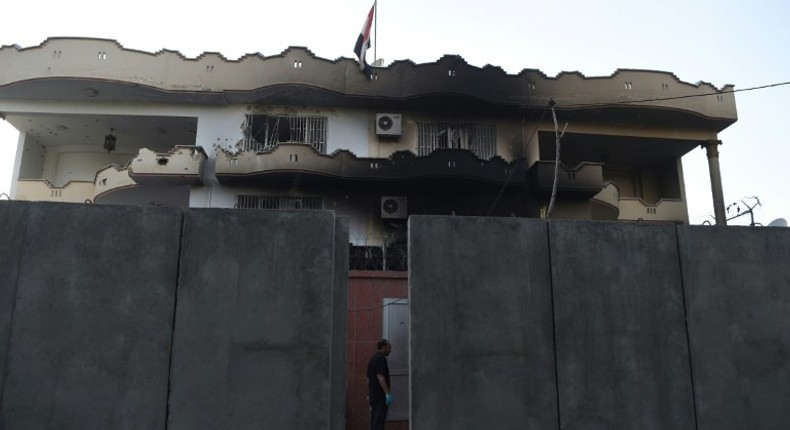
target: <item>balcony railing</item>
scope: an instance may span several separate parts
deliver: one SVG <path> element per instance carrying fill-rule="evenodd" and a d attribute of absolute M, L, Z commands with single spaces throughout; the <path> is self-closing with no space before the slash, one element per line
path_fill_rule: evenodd
<path fill-rule="evenodd" d="M 96 174 L 94 183 L 95 185 L 95 194 L 94 201 L 109 193 L 138 186 L 136 182 L 129 176 L 129 167 L 119 167 L 114 165 L 110 165 L 100 170 Z"/>
<path fill-rule="evenodd" d="M 634 220 L 657 221 L 687 222 L 687 208 L 685 202 L 679 199 L 663 199 L 654 204 L 648 204 L 638 198 L 621 197 L 619 201 L 619 220 Z"/>
<path fill-rule="evenodd" d="M 59 202 L 82 203 L 93 200 L 94 196 L 94 183 L 87 181 L 72 181 L 60 187 L 55 186 L 45 179 L 37 179 L 33 180 L 21 180 L 17 181 L 16 200 L 33 201 L 46 201 Z"/>
<path fill-rule="evenodd" d="M 196 185 L 202 184 L 203 167 L 207 157 L 203 149 L 198 146 L 186 146 L 178 145 L 166 153 L 158 153 L 145 148 L 140 149 L 137 156 L 132 160 L 129 166 L 129 175 L 137 184 Z"/>
<path fill-rule="evenodd" d="M 602 163 L 587 162 L 583 162 L 572 168 L 560 164 L 559 170 L 557 187 L 559 191 L 572 192 L 577 193 L 594 195 L 600 192 L 604 188 Z M 553 187 L 554 179 L 555 165 L 555 161 L 537 161 L 530 167 L 528 175 L 531 180 L 532 185 L 537 192 L 544 193 L 550 193 Z"/>
<path fill-rule="evenodd" d="M 619 209 L 620 193 L 618 186 L 611 182 L 606 182 L 604 188 L 597 194 L 591 198 L 591 219 L 598 220 L 614 220 L 618 219 L 620 208 Z"/>
<path fill-rule="evenodd" d="M 358 157 L 352 153 L 344 150 L 336 151 L 331 154 L 321 154 L 309 145 L 288 143 L 278 145 L 269 151 L 232 153 L 221 150 L 217 152 L 216 175 L 220 182 L 227 184 L 245 183 L 262 179 L 272 180 L 278 178 L 285 178 L 295 173 L 304 174 L 303 181 L 312 177 L 325 182 L 327 178 L 341 180 L 347 179 L 384 181 L 393 180 L 399 181 L 426 178 L 454 178 L 497 183 L 507 182 L 511 177 L 524 177 L 524 160 L 517 160 L 509 163 L 497 156 L 489 160 L 481 160 L 470 151 L 461 149 L 444 149 L 436 150 L 425 156 L 418 156 L 409 151 L 400 151 L 387 158 L 374 158 Z"/>

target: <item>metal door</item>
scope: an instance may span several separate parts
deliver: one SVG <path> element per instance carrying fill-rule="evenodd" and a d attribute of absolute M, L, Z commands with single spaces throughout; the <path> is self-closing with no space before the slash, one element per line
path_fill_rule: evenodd
<path fill-rule="evenodd" d="M 408 373 L 409 341 L 409 319 L 408 300 L 403 298 L 398 299 L 386 298 L 383 301 L 383 337 L 389 340 L 392 346 L 392 351 L 388 358 L 388 363 L 390 371 L 391 387 L 393 398 L 393 403 L 390 408 L 387 419 L 389 421 L 404 421 L 409 419 L 409 377 Z"/>

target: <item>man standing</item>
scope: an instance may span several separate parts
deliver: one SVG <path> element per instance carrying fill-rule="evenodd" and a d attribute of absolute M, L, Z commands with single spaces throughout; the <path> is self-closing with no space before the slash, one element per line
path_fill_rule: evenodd
<path fill-rule="evenodd" d="M 367 375 L 369 386 L 369 399 L 371 410 L 371 419 L 370 430 L 383 430 L 385 423 L 388 409 L 392 402 L 392 397 L 390 389 L 390 377 L 387 358 L 391 351 L 391 345 L 386 339 L 382 339 L 377 342 L 377 350 L 368 363 Z"/>

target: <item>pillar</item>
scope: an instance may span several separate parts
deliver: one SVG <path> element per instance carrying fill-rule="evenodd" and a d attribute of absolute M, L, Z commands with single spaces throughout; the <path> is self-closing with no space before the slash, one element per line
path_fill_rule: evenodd
<path fill-rule="evenodd" d="M 722 142 L 719 140 L 708 140 L 701 145 L 706 149 L 707 153 L 711 184 L 715 218 L 716 218 L 716 225 L 726 225 L 726 219 L 721 176 L 719 164 L 719 158 L 718 147 Z"/>

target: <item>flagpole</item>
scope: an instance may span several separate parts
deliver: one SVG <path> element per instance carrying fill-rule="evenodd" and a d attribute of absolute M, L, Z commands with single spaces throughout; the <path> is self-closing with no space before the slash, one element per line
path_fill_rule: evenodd
<path fill-rule="evenodd" d="M 377 6 L 377 0 L 374 0 L 374 60 L 373 62 L 374 64 L 377 58 L 376 48 L 377 42 L 377 27 L 378 29 L 377 22 L 378 13 Z"/>

